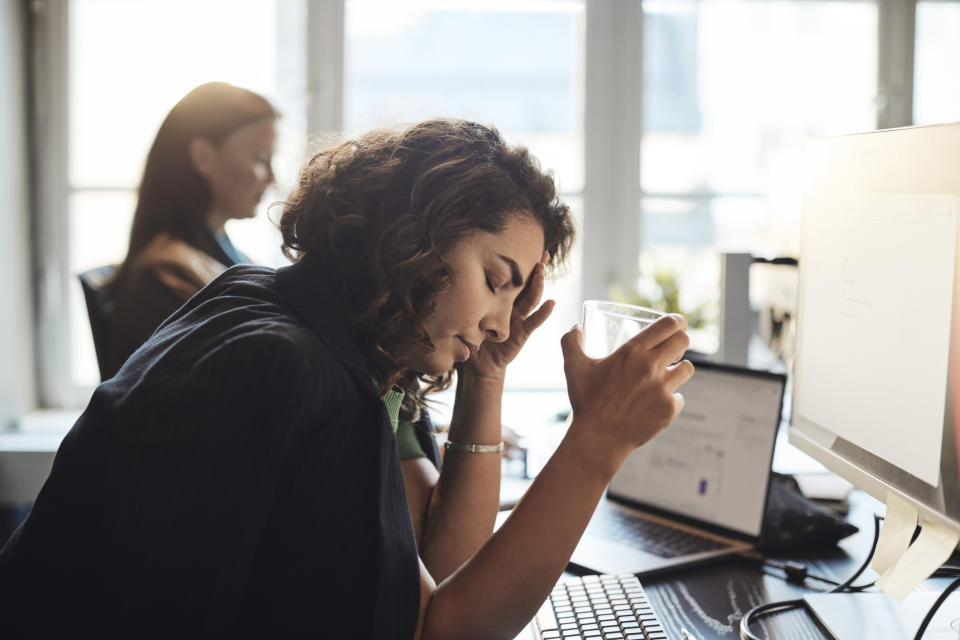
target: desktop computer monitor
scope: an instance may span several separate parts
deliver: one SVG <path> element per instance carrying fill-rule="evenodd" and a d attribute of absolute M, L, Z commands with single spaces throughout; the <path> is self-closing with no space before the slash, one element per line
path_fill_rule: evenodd
<path fill-rule="evenodd" d="M 891 495 L 915 509 L 920 520 L 960 532 L 960 244 L 957 225 L 960 205 L 960 123 L 897 129 L 819 139 L 808 143 L 805 165 L 793 397 L 789 442 L 879 500 L 888 503 Z"/>

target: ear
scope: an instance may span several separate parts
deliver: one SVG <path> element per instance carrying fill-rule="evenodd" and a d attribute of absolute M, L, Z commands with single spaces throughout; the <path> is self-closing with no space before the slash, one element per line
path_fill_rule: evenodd
<path fill-rule="evenodd" d="M 216 149 L 210 141 L 202 137 L 195 137 L 189 141 L 188 151 L 191 162 L 194 168 L 201 176 L 208 177 L 212 171 L 216 155 Z"/>

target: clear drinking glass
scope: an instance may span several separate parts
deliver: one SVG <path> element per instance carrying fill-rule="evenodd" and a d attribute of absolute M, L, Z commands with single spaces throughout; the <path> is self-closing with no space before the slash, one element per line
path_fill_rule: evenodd
<path fill-rule="evenodd" d="M 665 314 L 660 311 L 635 305 L 597 300 L 586 300 L 583 305 L 583 312 L 581 324 L 584 338 L 584 352 L 592 358 L 601 358 L 607 356 L 647 326 Z"/>

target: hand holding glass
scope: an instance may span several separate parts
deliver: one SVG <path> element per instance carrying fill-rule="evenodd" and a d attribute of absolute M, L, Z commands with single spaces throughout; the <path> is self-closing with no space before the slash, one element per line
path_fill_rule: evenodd
<path fill-rule="evenodd" d="M 606 357 L 646 327 L 664 315 L 661 311 L 639 306 L 608 301 L 588 300 L 583 303 L 583 313 L 581 323 L 583 334 L 583 345 L 585 354 L 593 359 Z"/>

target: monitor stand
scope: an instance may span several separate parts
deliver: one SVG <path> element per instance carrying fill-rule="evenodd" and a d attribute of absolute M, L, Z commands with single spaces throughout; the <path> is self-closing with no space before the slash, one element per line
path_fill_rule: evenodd
<path fill-rule="evenodd" d="M 900 604 L 882 592 L 872 593 L 811 594 L 803 598 L 807 608 L 828 635 L 836 640 L 859 640 L 866 638 L 881 640 L 890 639 L 912 639 L 925 615 L 940 594 L 936 592 L 919 592 L 913 591 Z M 923 635 L 923 640 L 957 640 L 960 636 L 960 593 L 954 592 L 943 602 Z"/>

